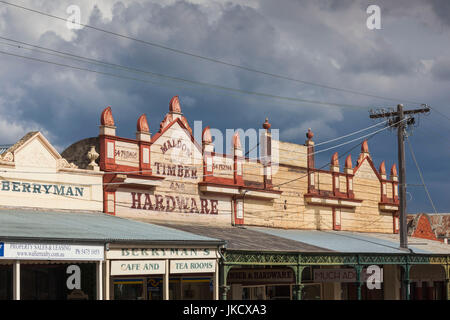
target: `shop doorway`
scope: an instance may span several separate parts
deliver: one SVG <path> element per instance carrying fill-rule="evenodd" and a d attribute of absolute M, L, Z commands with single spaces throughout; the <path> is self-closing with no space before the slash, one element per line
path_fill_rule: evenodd
<path fill-rule="evenodd" d="M 0 300 L 12 300 L 13 298 L 13 274 L 12 265 L 0 265 Z"/>
<path fill-rule="evenodd" d="M 113 295 L 112 299 L 117 300 L 164 300 L 164 280 L 162 276 L 150 277 L 128 277 L 113 278 Z M 212 300 L 214 291 L 213 276 L 209 275 L 197 276 L 174 276 L 169 278 L 169 300 Z"/>
<path fill-rule="evenodd" d="M 58 264 L 21 264 L 20 268 L 21 300 L 96 300 L 96 263 L 88 263 L 72 264 L 64 263 Z M 77 283 L 76 287 L 68 286 L 68 279 L 71 275 L 67 271 L 69 266 L 77 265 L 80 271 L 79 284 Z"/>
<path fill-rule="evenodd" d="M 384 283 L 381 283 L 381 289 L 368 289 L 365 283 L 361 287 L 361 300 L 384 300 Z M 357 285 L 354 283 L 341 283 L 341 300 L 357 300 Z"/>
<path fill-rule="evenodd" d="M 242 300 L 266 300 L 265 288 L 264 284 L 259 286 L 250 286 L 242 287 Z"/>

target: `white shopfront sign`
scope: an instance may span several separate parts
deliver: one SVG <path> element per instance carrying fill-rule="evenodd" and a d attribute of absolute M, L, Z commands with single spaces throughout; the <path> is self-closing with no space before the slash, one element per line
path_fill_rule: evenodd
<path fill-rule="evenodd" d="M 214 273 L 216 268 L 216 260 L 171 260 L 170 263 L 170 274 L 191 273 Z"/>
<path fill-rule="evenodd" d="M 172 259 L 176 258 L 181 259 L 195 259 L 216 258 L 220 258 L 217 250 L 209 248 L 122 248 L 118 249 L 110 249 L 106 254 L 107 259 Z"/>
<path fill-rule="evenodd" d="M 18 242 L 0 242 L 0 259 L 32 260 L 79 260 L 100 261 L 104 260 L 104 247 L 96 245 L 76 245 L 64 243 L 40 243 Z"/>
<path fill-rule="evenodd" d="M 122 275 L 137 275 L 160 274 L 165 274 L 165 261 L 149 260 L 120 260 L 116 261 L 111 261 L 111 276 Z"/>

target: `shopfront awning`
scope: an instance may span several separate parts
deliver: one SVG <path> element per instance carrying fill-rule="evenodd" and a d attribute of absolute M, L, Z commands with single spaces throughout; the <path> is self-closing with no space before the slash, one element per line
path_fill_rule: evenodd
<path fill-rule="evenodd" d="M 197 235 L 192 233 L 162 226 L 125 219 L 101 213 L 88 213 L 60 212 L 25 210 L 9 209 L 0 209 L 0 241 L 20 241 L 24 240 L 33 241 L 93 242 L 98 243 L 130 242 L 160 244 L 176 244 L 221 245 L 224 241 L 209 237 Z"/>
<path fill-rule="evenodd" d="M 242 227 L 222 227 L 206 225 L 189 225 L 177 223 L 155 223 L 204 236 L 208 236 L 227 241 L 227 250 L 239 250 L 244 251 L 248 250 L 264 252 L 274 252 L 325 253 L 357 254 L 361 253 L 376 254 L 404 254 L 409 252 L 399 248 L 399 234 L 366 233 L 360 232 L 285 229 L 246 226 Z M 413 254 L 427 254 L 446 255 L 450 254 L 450 246 L 437 241 L 408 237 L 409 247 Z"/>
<path fill-rule="evenodd" d="M 301 230 L 291 230 L 257 227 L 249 227 L 249 229 L 271 235 L 323 248 L 329 250 L 342 253 L 360 253 L 383 254 L 405 254 L 405 250 L 399 249 L 399 234 L 370 233 L 342 231 Z M 421 254 L 450 254 L 450 246 L 437 241 L 408 237 L 408 246 L 412 253 Z"/>

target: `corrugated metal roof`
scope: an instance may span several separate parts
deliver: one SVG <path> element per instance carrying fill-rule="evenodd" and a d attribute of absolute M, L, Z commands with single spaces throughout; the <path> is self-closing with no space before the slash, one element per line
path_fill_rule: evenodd
<path fill-rule="evenodd" d="M 341 231 L 300 230 L 291 230 L 256 227 L 249 227 L 250 229 L 280 237 L 308 244 L 337 252 L 348 253 L 369 253 L 392 254 L 403 254 L 406 252 L 399 248 L 399 234 L 364 233 Z M 415 253 L 422 254 L 450 254 L 450 246 L 436 241 L 408 237 L 409 248 Z"/>
<path fill-rule="evenodd" d="M 4 209 L 0 211 L 0 239 L 17 238 L 17 239 L 52 240 L 56 239 L 72 241 L 77 240 L 107 242 L 125 242 L 142 241 L 165 242 L 191 242 L 204 243 L 209 242 L 218 244 L 222 241 L 208 237 L 196 235 L 191 233 L 157 225 L 130 220 L 100 213 L 84 213 L 50 212 L 26 210 Z"/>
<path fill-rule="evenodd" d="M 213 237 L 219 239 L 225 240 L 227 243 L 226 249 L 229 250 L 256 251 L 271 251 L 275 252 L 279 251 L 284 252 L 306 252 L 319 253 L 330 252 L 332 251 L 312 245 L 272 235 L 254 230 L 251 230 L 246 227 L 221 226 L 203 225 L 200 224 L 190 225 L 174 222 L 166 222 L 164 223 L 155 221 L 156 224 L 191 232 L 203 236 Z"/>

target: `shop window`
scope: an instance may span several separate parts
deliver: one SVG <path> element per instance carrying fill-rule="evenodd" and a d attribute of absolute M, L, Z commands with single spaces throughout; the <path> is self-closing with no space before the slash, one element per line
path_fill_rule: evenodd
<path fill-rule="evenodd" d="M 309 284 L 304 284 L 302 292 L 302 300 L 321 300 L 321 284 L 313 283 Z"/>
<path fill-rule="evenodd" d="M 251 286 L 243 287 L 242 290 L 242 300 L 266 300 L 265 289 L 265 285 L 260 285 L 262 286 Z"/>
<path fill-rule="evenodd" d="M 270 285 L 266 286 L 266 299 L 269 300 L 290 300 L 291 298 L 291 286 L 289 285 Z"/>
<path fill-rule="evenodd" d="M 12 300 L 13 298 L 13 278 L 12 265 L 0 265 L 0 300 Z"/>
<path fill-rule="evenodd" d="M 171 277 L 169 280 L 169 299 L 172 300 L 181 300 L 181 278 L 177 277 Z"/>
<path fill-rule="evenodd" d="M 182 300 L 211 300 L 213 297 L 213 283 L 211 277 L 182 277 Z"/>
<path fill-rule="evenodd" d="M 161 277 L 150 277 L 152 278 L 147 278 L 147 300 L 163 300 L 163 278 Z"/>
<path fill-rule="evenodd" d="M 307 281 L 311 281 L 313 280 L 312 271 L 312 267 L 307 267 L 303 269 L 302 276 L 302 282 Z"/>
<path fill-rule="evenodd" d="M 114 300 L 145 300 L 144 292 L 145 294 L 144 287 L 144 279 L 116 279 L 113 281 L 114 287 Z"/>

